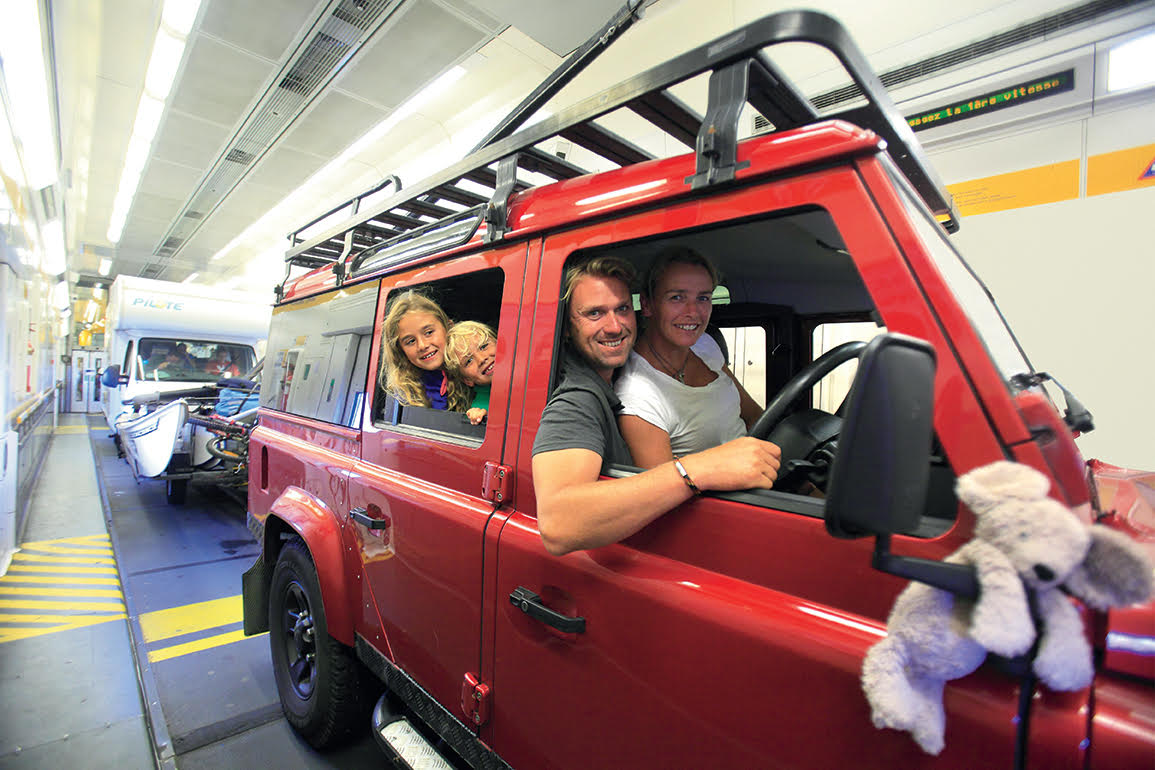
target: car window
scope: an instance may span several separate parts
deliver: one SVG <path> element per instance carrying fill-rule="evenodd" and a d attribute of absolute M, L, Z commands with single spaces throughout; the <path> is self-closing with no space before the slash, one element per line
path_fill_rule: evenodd
<path fill-rule="evenodd" d="M 351 427 L 360 426 L 360 411 L 367 380 L 371 333 L 380 283 L 376 281 L 343 288 L 274 309 L 271 324 L 261 390 L 261 406 Z"/>
<path fill-rule="evenodd" d="M 488 397 L 490 384 L 472 377 L 491 380 L 501 363 L 495 354 L 502 330 L 499 321 L 505 276 L 501 268 L 487 268 L 438 280 L 396 286 L 389 291 L 381 318 L 379 364 L 374 383 L 373 422 L 380 427 L 470 446 L 481 446 L 488 427 Z M 425 361 L 435 362 L 433 368 L 425 368 Z M 476 368 L 484 362 L 485 372 Z"/>

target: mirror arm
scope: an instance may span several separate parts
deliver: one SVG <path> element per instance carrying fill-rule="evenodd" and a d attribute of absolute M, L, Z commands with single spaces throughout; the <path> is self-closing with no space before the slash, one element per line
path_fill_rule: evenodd
<path fill-rule="evenodd" d="M 955 564 L 915 557 L 895 555 L 889 552 L 890 535 L 881 534 L 876 537 L 875 548 L 871 564 L 877 570 L 900 577 L 921 582 L 963 598 L 977 599 L 979 589 L 975 568 L 971 565 Z"/>

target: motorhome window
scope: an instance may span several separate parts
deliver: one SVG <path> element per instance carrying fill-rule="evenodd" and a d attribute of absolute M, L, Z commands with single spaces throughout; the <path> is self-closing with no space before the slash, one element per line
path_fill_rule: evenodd
<path fill-rule="evenodd" d="M 424 375 L 424 369 L 414 365 L 409 355 L 418 355 L 414 348 L 407 353 L 397 332 L 384 329 L 381 335 L 380 363 L 373 413 L 373 423 L 394 430 L 470 446 L 480 446 L 488 428 L 489 416 L 475 426 L 467 416 L 466 410 L 482 401 L 488 389 L 475 383 L 469 385 L 460 375 L 454 376 L 451 363 Z M 424 300 L 412 301 L 408 293 L 431 301 L 443 310 L 452 325 L 467 321 L 480 322 L 500 336 L 499 320 L 504 279 L 504 272 L 498 268 L 489 268 L 430 282 L 400 285 L 391 290 L 387 299 L 385 323 L 389 324 L 389 312 L 402 300 L 416 305 L 414 315 L 424 312 Z M 425 378 L 435 385 L 439 375 L 444 381 L 446 409 L 434 408 L 427 394 Z M 430 348 L 430 355 L 443 359 L 452 352 Z M 502 361 L 498 360 L 490 375 L 501 371 Z M 397 324 L 405 323 L 403 314 Z"/>
<path fill-rule="evenodd" d="M 138 346 L 140 367 L 137 375 L 142 379 L 159 382 L 172 381 L 195 383 L 214 383 L 223 377 L 238 376 L 252 368 L 256 360 L 255 352 L 251 346 L 232 342 L 184 338 L 162 338 L 146 337 L 141 339 Z"/>
<path fill-rule="evenodd" d="M 634 264 L 641 283 L 654 259 L 670 246 L 690 247 L 711 261 L 726 292 L 715 292 L 708 333 L 715 333 L 728 368 L 762 409 L 789 382 L 826 351 L 850 339 L 868 339 L 886 329 L 870 320 L 878 316 L 873 301 L 830 213 L 819 209 L 806 209 L 767 218 L 575 253 L 569 262 L 601 254 L 620 257 Z M 853 380 L 854 362 L 849 362 L 822 379 L 807 397 L 797 399 L 784 420 L 805 432 L 809 424 L 825 424 L 836 414 Z M 798 515 L 822 517 L 824 508 L 820 497 L 811 497 L 809 479 L 797 472 L 793 478 L 785 477 L 778 489 L 714 495 Z M 928 458 L 933 470 L 931 513 L 914 534 L 933 537 L 949 528 L 958 511 L 951 490 L 953 474 L 941 451 Z M 638 332 L 635 354 L 645 351 L 646 317 L 637 314 Z M 555 360 L 559 361 L 566 315 L 560 308 Z M 618 465 L 609 469 L 612 476 L 630 475 L 638 469 Z M 806 447 L 804 455 L 787 460 L 814 460 L 816 447 Z M 828 448 L 837 451 L 836 431 Z"/>
<path fill-rule="evenodd" d="M 121 369 L 121 370 L 126 376 L 130 373 L 133 360 L 134 348 L 134 340 L 129 340 L 126 350 Z"/>
<path fill-rule="evenodd" d="M 273 312 L 262 375 L 261 406 L 327 422 L 354 427 L 360 427 L 360 407 L 367 382 L 372 330 L 380 281 L 354 285 L 277 307 Z"/>

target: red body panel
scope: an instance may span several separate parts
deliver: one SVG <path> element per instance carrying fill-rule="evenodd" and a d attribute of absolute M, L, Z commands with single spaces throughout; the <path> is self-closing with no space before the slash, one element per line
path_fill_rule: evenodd
<path fill-rule="evenodd" d="M 304 540 L 314 560 L 323 596 L 329 633 L 345 644 L 353 644 L 353 626 L 349 590 L 357 574 L 356 562 L 347 562 L 342 544 L 343 506 L 347 499 L 346 476 L 360 450 L 354 432 L 265 410 L 261 417 L 261 424 L 250 437 L 250 453 L 267 453 L 269 478 L 277 480 L 275 484 L 263 484 L 261 479 L 249 479 L 249 508 L 257 519 L 268 526 L 266 519 L 271 516 L 283 521 Z"/>
<path fill-rule="evenodd" d="M 1155 690 L 1149 681 L 1144 683 L 1113 677 L 1101 677 L 1095 686 L 1095 710 L 1091 728 L 1091 765 L 1096 768 L 1150 768 L 1155 760 Z"/>

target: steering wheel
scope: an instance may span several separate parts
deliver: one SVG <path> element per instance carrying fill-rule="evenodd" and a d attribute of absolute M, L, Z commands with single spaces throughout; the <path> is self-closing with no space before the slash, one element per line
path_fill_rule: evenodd
<path fill-rule="evenodd" d="M 863 341 L 851 341 L 835 347 L 799 371 L 774 397 L 749 431 L 749 435 L 776 443 L 782 448 L 780 472 L 775 488 L 792 488 L 805 479 L 821 488 L 825 487 L 826 473 L 836 447 L 841 424 L 841 417 L 815 409 L 806 409 L 787 415 L 793 404 L 823 378 L 843 363 L 859 356 L 867 343 Z"/>

